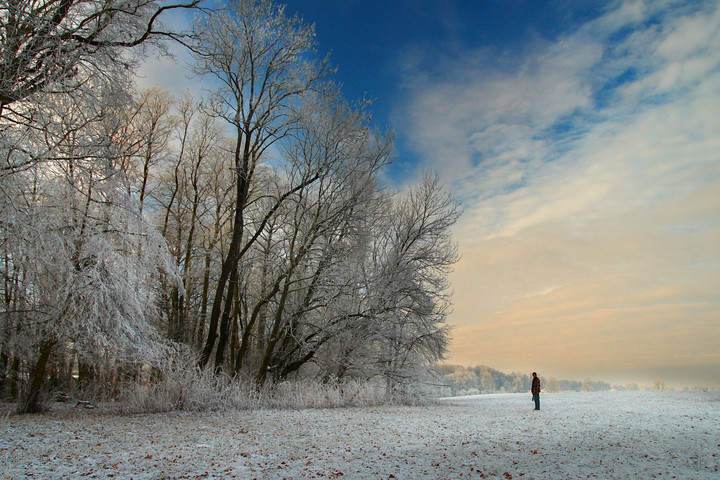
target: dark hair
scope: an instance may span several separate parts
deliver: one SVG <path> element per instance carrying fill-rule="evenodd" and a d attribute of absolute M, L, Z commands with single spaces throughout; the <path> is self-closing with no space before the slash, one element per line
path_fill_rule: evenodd
<path fill-rule="evenodd" d="M 533 372 L 532 375 L 537 376 L 536 372 Z"/>

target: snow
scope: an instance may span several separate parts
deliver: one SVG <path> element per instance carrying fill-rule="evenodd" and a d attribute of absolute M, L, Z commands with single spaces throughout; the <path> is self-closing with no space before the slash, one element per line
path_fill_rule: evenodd
<path fill-rule="evenodd" d="M 304 479 L 308 478 L 411 479 L 501 478 L 506 479 L 669 478 L 720 479 L 720 392 L 608 392 L 602 393 L 542 394 L 542 411 L 532 411 L 531 394 L 484 395 L 440 400 L 424 407 L 391 406 L 364 408 L 241 411 L 201 414 L 120 415 L 106 410 L 63 409 L 40 416 L 5 415 L 0 421 L 0 478 L 119 478 L 146 479 L 175 478 Z"/>

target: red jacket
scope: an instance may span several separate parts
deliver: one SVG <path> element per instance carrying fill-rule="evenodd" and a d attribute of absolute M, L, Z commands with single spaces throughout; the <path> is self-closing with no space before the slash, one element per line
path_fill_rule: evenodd
<path fill-rule="evenodd" d="M 534 377 L 532 382 L 531 393 L 534 394 L 539 394 L 541 390 L 539 377 L 535 376 L 537 377 Z"/>

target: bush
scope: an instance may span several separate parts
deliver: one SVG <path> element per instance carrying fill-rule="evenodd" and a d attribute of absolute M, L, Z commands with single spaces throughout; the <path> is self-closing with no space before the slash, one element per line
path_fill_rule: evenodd
<path fill-rule="evenodd" d="M 355 380 L 323 382 L 315 380 L 300 380 L 298 381 L 287 381 L 270 388 L 266 397 L 268 402 L 267 407 L 280 408 L 331 408 L 347 406 L 374 406 L 390 402 L 386 387 L 379 382 L 367 381 L 363 382 Z"/>
<path fill-rule="evenodd" d="M 262 393 L 249 384 L 233 380 L 226 375 L 217 375 L 210 371 L 198 368 L 194 363 L 174 361 L 162 365 L 149 379 L 127 385 L 121 395 L 121 402 L 125 410 L 135 413 L 152 413 L 174 411 L 194 412 L 257 408 L 262 405 Z"/>
<path fill-rule="evenodd" d="M 306 408 L 332 408 L 348 406 L 375 406 L 404 400 L 389 395 L 385 382 L 377 380 L 362 381 L 354 380 L 322 382 L 318 380 L 306 380 L 288 381 L 275 385 L 258 388 L 254 382 L 215 373 L 208 369 L 199 369 L 194 363 L 177 361 L 163 365 L 150 375 L 140 381 L 126 385 L 120 397 L 123 411 L 134 413 L 154 413 L 174 411 L 197 412 L 277 408 L 301 409 Z"/>

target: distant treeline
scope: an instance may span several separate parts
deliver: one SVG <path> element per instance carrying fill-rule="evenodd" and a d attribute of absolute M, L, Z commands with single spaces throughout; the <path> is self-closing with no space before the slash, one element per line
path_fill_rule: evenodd
<path fill-rule="evenodd" d="M 442 396 L 454 396 L 493 393 L 520 393 L 529 391 L 531 384 L 531 376 L 527 374 L 515 373 L 504 373 L 495 369 L 485 366 L 468 367 L 452 365 L 441 365 L 439 369 L 442 379 Z M 587 379 L 583 381 L 558 379 L 554 377 L 544 377 L 540 375 L 542 391 L 550 393 L 575 391 L 577 392 L 608 391 L 614 388 L 609 383 L 601 381 L 594 381 Z"/>

